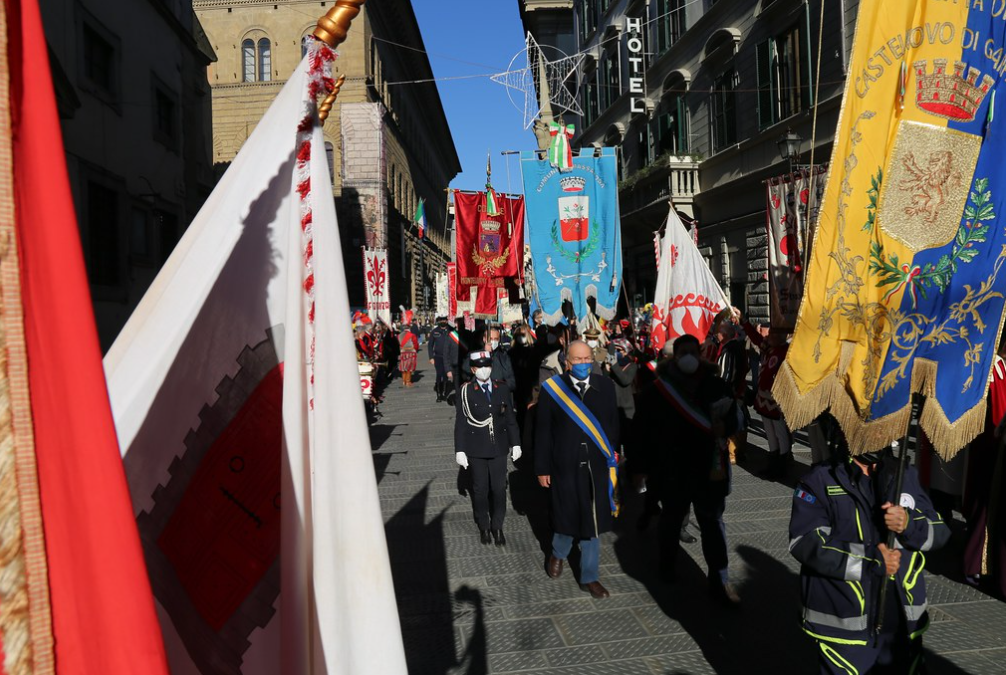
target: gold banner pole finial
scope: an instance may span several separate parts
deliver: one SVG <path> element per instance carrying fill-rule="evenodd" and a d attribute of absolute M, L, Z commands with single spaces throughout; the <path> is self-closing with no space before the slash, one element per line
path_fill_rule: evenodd
<path fill-rule="evenodd" d="M 326 120 L 346 79 L 345 74 L 341 74 L 337 80 L 332 91 L 326 97 L 323 101 L 318 110 L 318 115 L 320 122 L 324 123 Z"/>
<path fill-rule="evenodd" d="M 332 8 L 322 17 L 318 20 L 316 29 L 313 33 L 314 37 L 326 43 L 333 49 L 345 41 L 352 22 L 360 12 L 362 6 L 366 0 L 337 0 Z"/>

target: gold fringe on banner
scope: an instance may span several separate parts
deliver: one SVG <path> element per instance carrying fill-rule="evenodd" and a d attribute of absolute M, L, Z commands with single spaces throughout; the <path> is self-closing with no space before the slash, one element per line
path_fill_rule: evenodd
<path fill-rule="evenodd" d="M 8 23 L 4 3 L 0 3 L 0 163 L 0 636 L 4 656 L 3 669 L 10 675 L 48 675 L 55 672 L 54 652 L 45 547 L 28 384 L 16 227 L 13 174 L 12 129 L 10 110 L 10 66 L 8 62 Z"/>
<path fill-rule="evenodd" d="M 900 409 L 883 417 L 867 421 L 845 388 L 844 377 L 855 350 L 855 343 L 845 342 L 843 347 L 838 369 L 817 386 L 805 393 L 800 392 L 787 361 L 780 368 L 771 393 L 783 412 L 788 428 L 795 430 L 805 427 L 827 410 L 834 417 L 844 433 L 851 452 L 855 454 L 876 450 L 904 437 L 910 420 L 911 401 Z M 910 390 L 926 397 L 920 416 L 919 424 L 930 440 L 937 453 L 945 460 L 951 459 L 986 428 L 988 381 L 985 382 L 985 394 L 979 403 L 953 422 L 949 420 L 935 397 L 937 363 L 918 358 L 914 363 Z"/>

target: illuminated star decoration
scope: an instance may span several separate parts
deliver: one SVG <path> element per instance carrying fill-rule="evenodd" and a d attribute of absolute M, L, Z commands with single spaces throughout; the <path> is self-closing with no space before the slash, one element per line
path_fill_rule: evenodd
<path fill-rule="evenodd" d="M 585 58 L 585 54 L 577 54 L 550 61 L 546 59 L 534 37 L 529 32 L 526 37 L 526 48 L 523 53 L 526 61 L 523 68 L 513 69 L 522 54 L 515 56 L 508 71 L 490 76 L 492 80 L 524 95 L 523 110 L 525 129 L 531 128 L 541 112 L 536 83 L 536 71 L 543 70 L 550 104 L 563 111 L 582 116 L 583 112 L 576 99 L 575 93 L 578 83 L 574 78 L 573 84 L 574 92 L 566 83 L 577 74 Z M 514 105 L 520 109 L 520 105 L 514 100 Z"/>

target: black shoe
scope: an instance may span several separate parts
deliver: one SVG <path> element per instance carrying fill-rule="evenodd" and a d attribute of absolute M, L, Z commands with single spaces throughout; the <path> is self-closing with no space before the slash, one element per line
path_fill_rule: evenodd
<path fill-rule="evenodd" d="M 480 540 L 481 544 L 486 545 L 491 544 L 492 540 L 489 530 L 480 530 Z"/>
<path fill-rule="evenodd" d="M 674 584 L 677 578 L 675 569 L 672 567 L 661 565 L 658 572 L 660 580 L 665 584 Z"/>
<path fill-rule="evenodd" d="M 680 542 L 687 544 L 692 544 L 697 542 L 697 538 L 690 533 L 688 531 L 686 526 L 683 526 L 679 533 L 679 538 Z"/>
<path fill-rule="evenodd" d="M 506 540 L 504 534 L 502 530 L 495 530 L 491 532 L 496 546 L 500 547 L 506 545 Z"/>
<path fill-rule="evenodd" d="M 741 602 L 740 598 L 736 591 L 731 584 L 711 580 L 709 586 L 709 595 L 723 607 L 732 608 L 738 608 Z"/>

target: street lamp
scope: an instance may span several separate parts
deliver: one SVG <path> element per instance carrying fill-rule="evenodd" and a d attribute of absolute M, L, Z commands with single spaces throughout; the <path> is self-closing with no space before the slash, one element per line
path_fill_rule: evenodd
<path fill-rule="evenodd" d="M 801 136 L 787 127 L 786 134 L 777 141 L 777 146 L 783 159 L 789 160 L 789 168 L 791 174 L 794 170 L 794 163 L 799 161 L 800 155 L 800 150 L 803 140 Z"/>

